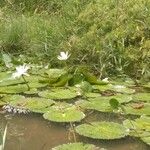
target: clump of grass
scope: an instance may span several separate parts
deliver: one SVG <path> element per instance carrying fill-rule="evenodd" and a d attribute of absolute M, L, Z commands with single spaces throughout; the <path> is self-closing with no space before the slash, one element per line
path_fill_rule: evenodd
<path fill-rule="evenodd" d="M 7 0 L 1 6 L 2 18 L 0 22 L 0 46 L 4 48 L 8 52 L 15 54 L 25 54 L 31 62 L 37 62 L 42 61 L 49 62 L 53 66 L 60 66 L 56 56 L 61 51 L 68 51 L 72 54 L 69 60 L 70 66 L 82 64 L 88 66 L 98 73 L 100 77 L 109 75 L 127 75 L 138 79 L 146 75 L 149 79 L 150 70 L 149 66 L 150 58 L 150 21 L 149 17 L 150 11 L 150 3 L 146 0 L 145 1 L 141 0 L 122 0 L 118 1 L 114 0 L 106 0 L 100 1 L 96 0 L 92 1 L 88 0 L 84 1 L 63 0 L 59 1 L 35 0 L 31 1 L 27 0 L 19 1 L 12 1 L 11 5 Z"/>

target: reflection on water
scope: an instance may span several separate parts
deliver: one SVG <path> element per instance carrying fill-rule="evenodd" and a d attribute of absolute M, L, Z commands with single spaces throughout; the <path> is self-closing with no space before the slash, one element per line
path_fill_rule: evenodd
<path fill-rule="evenodd" d="M 1 114 L 0 114 L 0 128 L 4 128 L 4 127 L 7 121 L 8 125 L 8 129 L 5 150 L 50 150 L 51 148 L 64 143 L 72 142 L 74 141 L 69 140 L 68 137 L 68 125 L 66 124 L 60 124 L 52 123 L 43 119 L 41 115 L 32 114 L 24 115 Z M 78 135 L 77 139 L 86 143 L 92 143 L 98 146 L 106 148 L 109 150 L 148 150 L 149 148 L 147 145 L 140 141 L 132 138 L 126 138 L 119 140 L 108 141 L 100 140 L 93 140 L 79 136 Z M 102 120 L 110 118 L 108 117 L 113 118 L 111 116 L 107 117 L 104 115 L 99 114 L 95 114 L 95 119 Z M 96 121 L 93 119 L 94 118 L 89 116 L 85 121 L 90 121 L 88 120 Z"/>

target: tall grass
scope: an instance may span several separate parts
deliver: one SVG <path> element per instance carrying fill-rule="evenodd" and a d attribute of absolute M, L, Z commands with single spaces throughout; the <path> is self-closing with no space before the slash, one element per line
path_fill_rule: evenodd
<path fill-rule="evenodd" d="M 60 51 L 68 51 L 72 54 L 69 61 L 70 65 L 76 65 L 85 64 L 98 72 L 100 76 L 115 75 L 121 75 L 125 74 L 137 78 L 144 76 L 149 77 L 150 71 L 150 15 L 150 4 L 149 0 L 101 0 L 103 1 L 96 0 L 85 0 L 81 1 L 77 0 L 59 0 L 61 1 L 53 0 L 21 0 L 5 1 L 0 0 L 1 4 L 0 15 L 0 45 L 2 49 L 16 56 L 23 53 L 28 57 L 29 61 L 38 62 L 43 61 L 48 62 L 53 66 L 59 66 L 59 62 L 57 61 L 56 56 Z"/>

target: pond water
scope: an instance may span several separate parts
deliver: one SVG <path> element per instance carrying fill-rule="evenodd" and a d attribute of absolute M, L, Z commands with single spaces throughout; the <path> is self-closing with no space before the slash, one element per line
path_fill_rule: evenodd
<path fill-rule="evenodd" d="M 16 114 L 15 115 L 7 113 L 1 113 L 0 116 L 0 129 L 4 128 L 5 125 L 8 124 L 7 138 L 6 141 L 5 150 L 50 150 L 51 148 L 64 143 L 73 142 L 73 138 L 69 135 L 69 126 L 70 125 L 66 124 L 53 123 L 43 119 L 42 115 L 38 114 L 28 114 L 24 115 Z M 150 148 L 150 147 L 139 140 L 135 138 L 128 137 L 118 140 L 107 141 L 105 140 L 90 140 L 92 139 L 82 137 L 77 135 L 77 141 L 81 141 L 87 143 L 91 143 L 96 145 L 100 147 L 106 148 L 109 150 L 149 150 Z M 83 122 L 89 121 L 102 120 L 111 120 L 115 121 L 117 116 L 109 114 L 99 113 L 98 112 L 91 115 L 89 113 L 89 117 L 83 120 Z M 122 118 L 118 119 L 121 120 Z"/>

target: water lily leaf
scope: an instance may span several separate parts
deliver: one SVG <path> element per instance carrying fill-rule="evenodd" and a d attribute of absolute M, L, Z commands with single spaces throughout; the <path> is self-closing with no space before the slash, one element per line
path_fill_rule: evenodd
<path fill-rule="evenodd" d="M 41 92 L 39 92 L 39 96 L 41 97 L 48 98 L 56 100 L 67 100 L 72 99 L 76 97 L 77 97 L 77 93 L 75 91 L 67 89 L 59 88 L 56 89 L 55 87 L 55 89 L 43 91 Z"/>
<path fill-rule="evenodd" d="M 146 115 L 150 115 L 150 103 L 144 103 L 144 106 L 142 108 L 138 109 L 133 108 L 132 105 L 135 103 L 129 103 L 131 104 L 126 104 L 124 108 L 125 108 L 127 114 L 137 115 L 141 115 L 145 114 Z"/>
<path fill-rule="evenodd" d="M 131 94 L 135 93 L 135 90 L 130 88 L 125 87 L 127 86 L 121 85 L 114 85 L 110 88 L 113 90 L 117 92 L 127 94 Z"/>
<path fill-rule="evenodd" d="M 42 76 L 46 78 L 41 79 L 40 82 L 45 83 L 53 84 L 53 83 L 57 82 L 58 79 L 63 75 L 67 73 L 64 69 L 48 69 L 50 70 L 45 70 L 44 74 Z"/>
<path fill-rule="evenodd" d="M 95 85 L 91 86 L 93 87 L 93 89 L 101 91 L 111 90 L 112 89 L 112 85 L 110 84 L 106 84 L 108 85 Z"/>
<path fill-rule="evenodd" d="M 30 89 L 30 91 L 25 91 L 24 93 L 28 95 L 37 94 L 38 94 L 39 91 L 35 88 L 31 88 L 33 89 Z"/>
<path fill-rule="evenodd" d="M 106 150 L 104 149 L 100 149 L 99 147 L 99 149 L 95 146 L 92 144 L 77 143 L 69 143 L 67 144 L 63 144 L 58 146 L 54 148 L 51 149 L 54 150 L 97 150 L 95 149 L 102 150 Z"/>
<path fill-rule="evenodd" d="M 135 121 L 131 120 L 133 121 L 128 120 L 128 119 L 123 122 L 124 126 L 126 126 L 128 128 L 133 129 L 146 131 L 150 132 L 150 117 L 146 116 L 141 116 L 141 117 L 134 120 Z"/>
<path fill-rule="evenodd" d="M 24 80 L 21 78 L 13 79 L 12 77 L 12 73 L 0 73 L 0 87 L 7 86 L 15 85 L 20 84 L 25 84 Z M 28 83 L 28 84 L 32 84 L 30 86 L 32 87 L 32 85 L 35 87 L 34 84 L 36 84 L 36 87 L 43 87 L 46 85 L 44 84 L 39 83 L 39 81 L 42 77 L 34 75 L 29 75 L 31 76 L 25 77 L 25 78 Z"/>
<path fill-rule="evenodd" d="M 23 82 L 23 80 L 17 79 L 16 80 L 12 79 L 12 73 L 8 72 L 1 72 L 0 75 L 0 87 L 5 86 L 18 84 Z"/>
<path fill-rule="evenodd" d="M 113 98 L 118 100 L 119 103 L 127 103 L 133 100 L 132 95 L 122 94 L 117 94 L 115 95 L 107 97 L 110 99 L 114 99 Z"/>
<path fill-rule="evenodd" d="M 141 139 L 145 139 L 146 141 L 147 137 L 149 139 L 148 137 L 150 137 L 150 117 L 146 116 L 141 116 L 141 117 L 134 120 L 128 120 L 128 119 L 124 121 L 123 120 L 123 125 L 127 128 L 128 128 L 130 132 L 128 133 L 132 136 L 139 137 L 141 137 Z"/>
<path fill-rule="evenodd" d="M 117 123 L 111 122 L 93 122 L 89 124 L 84 124 L 80 125 L 75 128 L 76 132 L 81 135 L 95 139 L 108 139 L 106 140 L 115 139 L 119 139 L 124 137 L 129 134 L 126 132 L 126 128 L 122 125 Z"/>
<path fill-rule="evenodd" d="M 102 95 L 100 93 L 96 93 L 88 92 L 89 93 L 84 93 L 85 96 L 89 98 L 93 98 L 100 97 Z"/>
<path fill-rule="evenodd" d="M 15 108 L 23 109 L 38 113 L 44 113 L 48 111 L 50 106 L 55 103 L 53 102 L 55 101 L 48 99 L 41 98 L 35 97 L 31 97 L 33 98 L 26 98 L 18 100 L 12 101 L 9 103 L 9 105 Z"/>
<path fill-rule="evenodd" d="M 4 93 L 11 94 L 24 93 L 22 92 L 28 91 L 28 87 L 25 85 L 19 84 L 15 86 L 9 86 L 1 87 L 0 89 L 0 93 Z"/>
<path fill-rule="evenodd" d="M 135 93 L 135 90 L 127 87 L 123 85 L 115 85 L 109 84 L 107 85 L 95 85 L 94 84 L 93 89 L 96 89 L 102 91 L 110 90 L 120 93 L 126 94 L 130 94 Z"/>
<path fill-rule="evenodd" d="M 46 75 L 50 78 L 58 78 L 63 75 L 67 73 L 66 70 L 62 69 L 51 69 L 47 70 L 43 73 Z"/>
<path fill-rule="evenodd" d="M 141 140 L 145 143 L 149 145 L 150 145 L 150 133 L 149 136 L 142 137 Z"/>
<path fill-rule="evenodd" d="M 111 107 L 109 103 L 109 100 L 106 98 L 101 99 L 97 98 L 93 98 L 95 99 L 81 100 L 80 100 L 76 102 L 77 106 L 78 106 L 84 109 L 90 109 L 99 111 L 104 112 L 111 112 L 112 111 Z"/>
<path fill-rule="evenodd" d="M 145 101 L 150 102 L 150 93 L 137 93 L 133 95 L 133 100 L 138 101 Z"/>
<path fill-rule="evenodd" d="M 49 110 L 49 111 L 44 114 L 43 117 L 48 120 L 50 121 L 57 122 L 77 122 L 82 120 L 85 116 L 85 114 L 79 110 L 77 109 L 76 108 L 76 107 L 71 105 L 72 106 L 68 107 L 69 105 L 65 106 L 61 105 L 63 106 L 59 105 L 61 106 L 52 106 Z"/>

